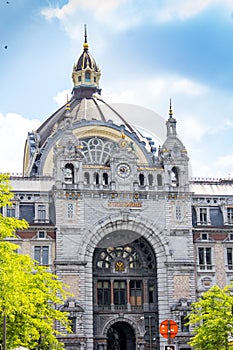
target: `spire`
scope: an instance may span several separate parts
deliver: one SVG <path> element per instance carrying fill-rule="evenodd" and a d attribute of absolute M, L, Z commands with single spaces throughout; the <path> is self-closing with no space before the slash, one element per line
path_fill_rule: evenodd
<path fill-rule="evenodd" d="M 171 99 L 170 97 L 170 101 L 169 112 L 169 117 L 172 118 L 173 117 L 172 104 Z"/>
<path fill-rule="evenodd" d="M 169 113 L 169 117 L 166 123 L 167 129 L 167 136 L 176 136 L 176 120 L 177 119 L 173 118 L 173 114 L 171 98 L 170 97 Z"/>
<path fill-rule="evenodd" d="M 87 40 L 87 32 L 86 23 L 84 26 L 84 41 L 83 45 L 84 51 L 88 51 L 88 47 L 89 47 Z"/>

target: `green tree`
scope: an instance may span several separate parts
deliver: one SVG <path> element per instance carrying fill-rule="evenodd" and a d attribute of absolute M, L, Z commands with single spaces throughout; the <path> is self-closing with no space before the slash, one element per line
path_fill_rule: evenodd
<path fill-rule="evenodd" d="M 26 220 L 19 220 L 15 218 L 7 218 L 0 214 L 0 315 L 0 329 L 3 329 L 3 320 L 6 319 L 7 349 L 12 349 L 18 346 L 23 346 L 28 348 L 55 349 L 63 348 L 63 345 L 55 337 L 60 333 L 55 330 L 54 323 L 56 319 L 69 331 L 69 322 L 66 313 L 60 311 L 58 306 L 63 304 L 69 295 L 65 290 L 65 285 L 59 280 L 57 276 L 47 271 L 45 267 L 40 266 L 27 255 L 17 254 L 18 246 L 10 242 L 6 242 L 6 238 L 14 236 L 17 229 L 24 229 L 28 227 Z M 9 176 L 0 174 L 0 207 L 10 205 L 10 200 L 12 197 L 11 189 L 9 186 Z M 0 341 L 3 341 L 3 332 L 0 331 Z"/>
<path fill-rule="evenodd" d="M 232 286 L 227 286 L 222 289 L 217 286 L 213 286 L 212 288 L 205 292 L 199 300 L 192 304 L 191 311 L 189 315 L 189 323 L 193 328 L 193 333 L 194 335 L 189 344 L 196 349 L 207 350 L 216 350 L 229 349 L 228 338 L 233 331 L 233 305 Z"/>

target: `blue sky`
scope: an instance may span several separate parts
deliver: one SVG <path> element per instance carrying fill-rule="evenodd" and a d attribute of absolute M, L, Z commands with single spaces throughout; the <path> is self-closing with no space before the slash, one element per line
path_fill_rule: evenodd
<path fill-rule="evenodd" d="M 73 86 L 71 75 L 73 65 L 82 51 L 84 24 L 87 24 L 89 48 L 100 67 L 102 72 L 101 82 L 102 96 L 109 102 L 134 103 L 153 110 L 164 118 L 168 118 L 169 99 L 172 98 L 174 116 L 177 120 L 177 128 L 180 137 L 186 146 L 191 160 L 192 176 L 201 177 L 233 177 L 233 0 L 88 0 L 14 0 L 0 1 L 0 121 L 0 171 L 21 172 L 24 143 L 28 131 L 35 129 L 61 105 L 66 102 L 67 91 L 71 91 Z M 142 114 L 141 125 L 156 135 L 156 120 L 151 120 L 150 125 L 144 126 Z"/>

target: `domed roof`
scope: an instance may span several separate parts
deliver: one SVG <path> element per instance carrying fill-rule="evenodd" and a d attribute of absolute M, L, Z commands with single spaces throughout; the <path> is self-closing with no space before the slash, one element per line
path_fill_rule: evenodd
<path fill-rule="evenodd" d="M 88 50 L 88 44 L 84 46 L 84 50 L 80 57 L 79 58 L 75 66 L 74 67 L 75 70 L 78 71 L 88 68 L 89 68 L 97 72 L 99 71 L 99 69 L 95 61 L 95 60 L 91 55 Z"/>
<path fill-rule="evenodd" d="M 34 132 L 29 133 L 25 146 L 24 159 L 24 173 L 29 175 L 38 171 L 33 172 L 33 168 L 38 169 L 38 164 L 41 164 L 41 160 L 44 156 L 51 145 L 51 139 L 56 140 L 64 130 L 64 122 L 69 120 L 70 128 L 74 131 L 81 128 L 95 128 L 95 130 L 99 128 L 106 134 L 117 139 L 118 135 L 122 130 L 132 140 L 138 144 L 146 154 L 144 160 L 146 162 L 154 153 L 156 149 L 154 146 L 154 140 L 140 128 L 134 126 L 133 121 L 130 117 L 138 116 L 137 124 L 139 125 L 149 119 L 148 114 L 153 113 L 155 122 L 156 129 L 159 127 L 160 131 L 156 130 L 151 131 L 158 136 L 156 146 L 163 144 L 165 133 L 165 121 L 160 117 L 156 119 L 156 113 L 139 106 L 123 104 L 108 104 L 102 97 L 98 84 L 100 76 L 100 71 L 94 59 L 89 53 L 85 29 L 85 38 L 83 46 L 84 50 L 74 67 L 72 76 L 74 84 L 70 101 L 59 109 L 53 114 Z M 149 152 L 150 156 L 146 153 Z"/>

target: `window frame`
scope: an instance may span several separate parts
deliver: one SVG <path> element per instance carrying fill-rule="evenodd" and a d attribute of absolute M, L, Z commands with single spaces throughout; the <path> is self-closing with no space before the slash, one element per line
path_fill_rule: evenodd
<path fill-rule="evenodd" d="M 198 246 L 197 249 L 197 255 L 198 267 L 199 271 L 213 271 L 214 266 L 213 265 L 213 251 L 212 247 L 208 246 L 204 247 L 205 246 Z M 201 252 L 201 256 L 200 254 Z"/>

